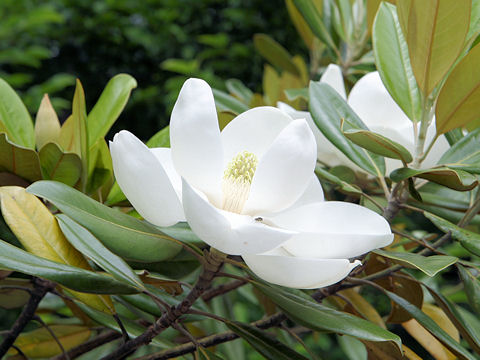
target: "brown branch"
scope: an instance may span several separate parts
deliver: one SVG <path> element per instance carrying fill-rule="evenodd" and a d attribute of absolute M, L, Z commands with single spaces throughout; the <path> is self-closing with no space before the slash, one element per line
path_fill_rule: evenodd
<path fill-rule="evenodd" d="M 106 331 L 78 346 L 71 349 L 67 352 L 65 354 L 61 354 L 54 357 L 50 360 L 66 360 L 68 355 L 69 359 L 74 359 L 100 346 L 122 337 L 121 333 L 114 331 Z"/>
<path fill-rule="evenodd" d="M 220 269 L 223 263 L 224 255 L 219 253 L 212 249 L 210 252 L 206 252 L 203 270 L 198 279 L 196 284 L 182 302 L 176 306 L 172 307 L 171 311 L 165 313 L 151 326 L 141 335 L 124 343 L 124 344 L 110 354 L 102 358 L 102 360 L 114 360 L 121 359 L 134 352 L 137 348 L 150 343 L 153 338 L 169 327 L 183 315 L 186 314 L 195 301 L 201 296 L 210 285 L 213 279 Z"/>
<path fill-rule="evenodd" d="M 246 284 L 247 282 L 246 280 L 240 279 L 242 280 L 237 280 L 226 284 L 222 284 L 205 292 L 202 296 L 202 299 L 206 302 L 210 301 L 213 298 L 217 296 L 222 295 L 238 288 Z"/>
<path fill-rule="evenodd" d="M 193 352 L 196 350 L 196 344 L 189 342 L 178 346 L 138 358 L 135 360 L 164 360 L 173 358 Z M 199 345 L 205 348 L 213 346 L 240 338 L 240 337 L 230 330 L 222 333 L 217 334 L 201 338 L 196 341 Z M 279 325 L 282 321 L 286 320 L 286 316 L 280 312 L 263 319 L 252 323 L 251 325 L 255 326 L 261 329 L 267 329 Z"/>
<path fill-rule="evenodd" d="M 9 332 L 5 334 L 3 341 L 0 345 L 0 357 L 1 359 L 13 344 L 18 336 L 23 330 L 27 324 L 34 316 L 39 303 L 48 292 L 54 289 L 55 283 L 50 281 L 38 278 L 33 278 L 32 280 L 34 287 L 31 293 L 31 297 L 12 327 Z"/>

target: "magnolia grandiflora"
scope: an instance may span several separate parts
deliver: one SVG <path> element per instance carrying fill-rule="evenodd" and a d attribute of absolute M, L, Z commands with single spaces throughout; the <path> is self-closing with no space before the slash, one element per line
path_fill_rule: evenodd
<path fill-rule="evenodd" d="M 412 122 L 395 102 L 386 89 L 380 77 L 378 72 L 372 72 L 365 75 L 354 85 L 347 99 L 342 74 L 340 68 L 336 65 L 330 64 L 320 81 L 324 82 L 331 86 L 341 95 L 369 129 L 390 139 L 404 146 L 411 154 L 415 156 L 415 136 L 414 125 L 419 129 L 419 125 Z M 345 165 L 358 170 L 361 169 L 355 165 L 339 150 L 331 144 L 317 128 L 308 112 L 296 110 L 286 104 L 278 103 L 280 108 L 294 118 L 308 118 L 318 144 L 318 159 L 329 166 Z M 442 135 L 436 141 L 421 165 L 422 169 L 434 166 L 449 147 L 446 138 Z M 400 160 L 386 158 L 387 175 L 393 170 L 403 166 Z M 432 141 L 436 134 L 435 121 L 432 121 L 427 130 L 425 147 Z"/>
<path fill-rule="evenodd" d="M 292 118 L 274 107 L 260 107 L 252 109 L 236 117 L 220 133 L 212 90 L 205 81 L 197 79 L 188 79 L 183 86 L 172 113 L 170 124 L 171 149 L 149 149 L 131 133 L 124 131 L 117 134 L 110 145 L 116 179 L 130 202 L 145 219 L 159 226 L 168 226 L 186 219 L 197 236 L 211 246 L 227 254 L 242 255 L 249 266 L 257 275 L 273 283 L 296 288 L 312 288 L 330 285 L 342 279 L 361 262 L 348 259 L 390 244 L 393 238 L 389 225 L 383 217 L 368 209 L 354 204 L 339 202 L 324 202 L 322 187 L 314 173 L 316 158 L 316 141 L 305 119 Z"/>

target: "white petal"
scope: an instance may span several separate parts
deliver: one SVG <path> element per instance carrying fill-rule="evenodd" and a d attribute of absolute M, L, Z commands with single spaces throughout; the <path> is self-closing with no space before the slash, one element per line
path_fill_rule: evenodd
<path fill-rule="evenodd" d="M 371 72 L 362 77 L 353 87 L 348 98 L 348 103 L 370 130 L 374 126 L 384 126 L 393 129 L 401 130 L 405 125 L 411 122 L 405 114 L 392 98 L 383 84 L 378 72 Z"/>
<path fill-rule="evenodd" d="M 345 99 L 347 98 L 346 95 L 343 77 L 341 68 L 335 64 L 329 64 L 325 71 L 320 78 L 320 82 L 323 82 L 329 85 L 341 95 Z"/>
<path fill-rule="evenodd" d="M 169 226 L 181 221 L 185 220 L 182 207 L 180 200 L 175 191 L 165 170 L 157 159 L 150 150 L 141 141 L 128 131 L 122 131 L 115 135 L 112 143 L 110 141 L 110 147 L 115 177 L 120 187 L 133 206 L 148 221 L 159 226 Z"/>
<path fill-rule="evenodd" d="M 151 148 L 150 150 L 155 156 L 162 166 L 168 177 L 177 195 L 180 200 L 182 197 L 182 184 L 180 175 L 177 172 L 174 166 L 171 154 L 171 148 Z"/>
<path fill-rule="evenodd" d="M 432 167 L 437 164 L 438 161 L 442 156 L 450 147 L 448 142 L 444 135 L 441 135 L 436 141 L 429 153 L 425 159 L 422 164 L 422 168 L 427 168 Z M 425 147 L 428 146 L 436 134 L 435 119 L 433 119 L 432 122 L 427 130 L 427 133 Z"/>
<path fill-rule="evenodd" d="M 184 83 L 172 112 L 170 124 L 170 138 L 173 162 L 178 173 L 194 186 L 199 189 L 218 204 L 221 200 L 221 181 L 223 174 L 223 153 L 217 116 L 213 94 L 211 88 L 205 81 L 198 79 L 189 79 Z"/>
<path fill-rule="evenodd" d="M 267 151 L 259 160 L 256 171 L 253 177 L 249 196 L 242 213 L 254 215 L 260 213 L 278 212 L 292 205 L 303 193 L 311 180 L 316 162 L 316 145 L 313 133 L 304 119 L 295 120 L 282 131 Z"/>
<path fill-rule="evenodd" d="M 185 215 L 189 224 L 193 231 L 198 237 L 211 246 L 227 254 L 236 255 L 261 253 L 276 248 L 292 236 L 294 232 L 284 230 L 268 226 L 256 220 L 250 216 L 232 213 L 219 209 L 214 206 L 201 194 L 194 189 L 183 179 L 183 200 Z"/>
<path fill-rule="evenodd" d="M 334 284 L 346 277 L 355 267 L 361 264 L 359 260 L 352 263 L 346 259 L 320 259 L 284 256 L 276 255 L 263 254 L 242 256 L 246 263 L 253 272 L 262 279 L 274 284 L 292 288 L 309 289 L 324 287 Z"/>
<path fill-rule="evenodd" d="M 393 239 L 389 224 L 383 217 L 369 209 L 352 203 L 344 202 L 329 201 L 304 205 L 273 216 L 264 217 L 266 222 L 288 230 L 299 232 L 281 246 L 294 256 L 330 258 L 349 258 L 358 256 L 377 248 L 383 247 L 391 243 Z"/>
<path fill-rule="evenodd" d="M 235 118 L 222 130 L 221 135 L 224 151 L 224 166 L 230 162 L 239 152 L 247 151 L 253 153 L 259 158 L 265 153 L 278 135 L 292 120 L 290 116 L 276 108 L 266 106 L 264 107 L 257 107 L 249 110 L 241 114 Z"/>
<path fill-rule="evenodd" d="M 321 184 L 319 180 L 314 173 L 305 191 L 295 203 L 290 207 L 292 208 L 302 206 L 309 203 L 322 202 L 324 201 L 324 195 L 323 190 Z"/>

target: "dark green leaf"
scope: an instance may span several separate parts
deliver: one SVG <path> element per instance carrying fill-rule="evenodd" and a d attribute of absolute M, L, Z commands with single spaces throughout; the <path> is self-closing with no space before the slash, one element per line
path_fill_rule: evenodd
<path fill-rule="evenodd" d="M 319 177 L 324 179 L 330 182 L 340 186 L 341 190 L 342 190 L 347 193 L 358 194 L 362 194 L 362 190 L 354 185 L 352 185 L 341 179 L 328 171 L 325 170 L 319 166 L 317 166 L 316 165 L 315 172 Z"/>
<path fill-rule="evenodd" d="M 459 273 L 461 279 L 464 284 L 465 291 L 470 305 L 475 312 L 479 315 L 480 313 L 480 283 L 477 278 L 472 275 L 469 271 L 459 264 L 457 266 Z"/>
<path fill-rule="evenodd" d="M 400 168 L 393 171 L 390 175 L 390 177 L 393 181 L 398 182 L 414 177 L 422 178 L 458 191 L 469 191 L 476 187 L 478 183 L 477 178 L 469 173 L 462 170 L 455 170 L 444 167 L 433 168 L 420 170 L 409 168 Z"/>
<path fill-rule="evenodd" d="M 476 174 L 480 174 L 480 128 L 471 132 L 467 135 L 458 139 L 453 146 L 446 151 L 437 163 L 453 169 L 459 169 Z M 461 130 L 457 129 L 461 134 Z"/>

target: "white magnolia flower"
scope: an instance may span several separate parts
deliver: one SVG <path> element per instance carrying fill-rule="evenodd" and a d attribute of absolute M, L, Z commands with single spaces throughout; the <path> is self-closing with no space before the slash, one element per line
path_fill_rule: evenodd
<path fill-rule="evenodd" d="M 354 204 L 338 202 L 324 202 L 322 187 L 314 174 L 316 158 L 316 144 L 312 132 L 304 119 L 294 120 L 283 112 L 273 107 L 260 107 L 252 109 L 236 117 L 220 133 L 212 91 L 205 81 L 189 78 L 183 86 L 171 116 L 170 129 L 171 149 L 149 149 L 131 133 L 124 131 L 117 134 L 110 145 L 115 173 L 118 183 L 134 207 L 145 219 L 158 226 L 168 226 L 186 219 L 197 236 L 211 246 L 227 254 L 242 255 L 249 266 L 257 275 L 273 283 L 296 288 L 313 288 L 330 285 L 342 279 L 361 262 L 348 259 L 390 244 L 393 238 L 389 225 L 383 217 L 368 209 Z"/>
<path fill-rule="evenodd" d="M 396 103 L 386 89 L 380 77 L 378 72 L 371 72 L 362 77 L 353 87 L 348 97 L 347 102 L 370 130 L 389 138 L 404 146 L 413 156 L 415 151 L 414 144 L 414 123 L 410 120 Z M 314 133 L 318 143 L 323 145 L 318 147 L 318 159 L 330 166 L 345 165 L 352 167 L 352 162 L 330 143 L 330 147 L 323 144 L 328 141 L 318 129 Z M 330 85 L 345 99 L 345 88 L 340 68 L 336 65 L 330 64 L 321 80 Z M 435 165 L 449 146 L 446 138 L 442 135 L 436 141 L 428 155 L 422 164 L 422 168 L 427 168 Z M 309 118 L 311 126 L 316 128 L 309 113 L 297 111 L 285 104 L 281 104 L 281 109 L 290 114 L 293 118 L 304 117 Z M 386 158 L 387 175 L 395 169 L 403 166 L 400 160 Z M 426 146 L 433 139 L 436 133 L 434 120 L 427 129 Z M 354 166 L 356 170 L 360 168 Z"/>

